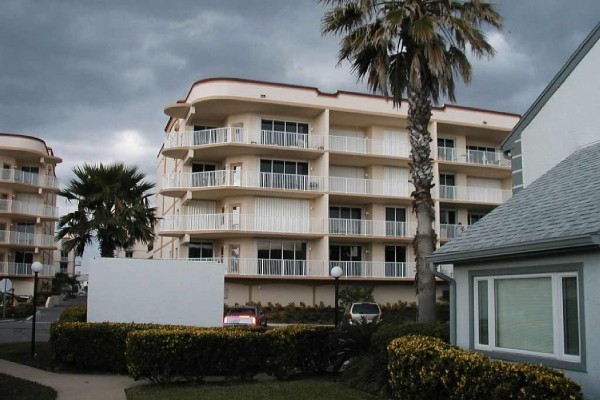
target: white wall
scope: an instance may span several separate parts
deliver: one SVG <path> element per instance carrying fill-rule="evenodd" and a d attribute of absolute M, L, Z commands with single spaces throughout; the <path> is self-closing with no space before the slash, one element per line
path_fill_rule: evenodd
<path fill-rule="evenodd" d="M 224 265 L 215 263 L 203 263 L 175 260 L 157 260 L 103 258 L 90 260 L 88 295 L 88 322 L 129 322 L 171 324 L 202 326 L 222 326 L 224 295 Z"/>
<path fill-rule="evenodd" d="M 600 68 L 600 41 L 598 41 L 560 87 L 548 101 L 522 133 L 521 140 L 523 159 L 523 183 L 525 188 L 535 180 L 569 155 L 578 147 L 600 140 L 600 80 L 597 75 Z"/>

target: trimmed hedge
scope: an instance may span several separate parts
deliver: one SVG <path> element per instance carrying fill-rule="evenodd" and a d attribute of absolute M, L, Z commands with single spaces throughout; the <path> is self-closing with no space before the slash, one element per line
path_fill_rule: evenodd
<path fill-rule="evenodd" d="M 391 341 L 397 338 L 412 335 L 426 336 L 439 338 L 445 342 L 450 343 L 449 323 L 438 323 L 432 324 L 416 323 L 386 322 L 380 326 L 376 332 L 373 335 L 371 344 L 380 351 L 387 352 L 387 347 Z"/>
<path fill-rule="evenodd" d="M 170 382 L 175 379 L 198 381 L 205 377 L 214 375 L 238 378 L 244 380 L 249 379 L 262 370 L 264 356 L 267 348 L 262 334 L 258 331 L 250 329 L 208 328 L 167 329 L 169 328 L 131 332 L 127 339 L 126 355 L 129 375 L 135 379 L 147 379 L 156 383 Z"/>
<path fill-rule="evenodd" d="M 564 377 L 564 373 L 541 366 L 521 363 L 509 363 L 501 361 L 493 361 L 479 353 L 467 351 L 448 344 L 439 339 L 420 336 L 408 336 L 392 341 L 388 348 L 390 384 L 395 398 L 404 400 L 449 399 L 475 400 L 484 399 L 496 400 L 505 399 L 570 399 L 574 400 L 583 399 L 580 386 L 571 380 Z"/>
<path fill-rule="evenodd" d="M 329 364 L 329 355 L 333 346 L 331 334 L 335 328 L 330 327 L 311 325 L 294 325 L 286 327 L 273 329 L 264 333 L 268 349 L 265 368 L 267 373 L 280 379 L 287 379 L 297 376 L 309 376 L 326 371 Z"/>
<path fill-rule="evenodd" d="M 67 308 L 64 310 L 58 320 L 60 322 L 87 322 L 87 306 L 83 305 L 79 306 L 75 306 Z"/>
<path fill-rule="evenodd" d="M 122 373 L 127 373 L 127 365 L 125 357 L 126 339 L 129 333 L 135 331 L 161 328 L 161 325 L 125 323 L 106 323 L 60 322 L 52 325 L 50 332 L 50 340 L 54 361 L 61 364 L 74 367 L 78 369 Z"/>

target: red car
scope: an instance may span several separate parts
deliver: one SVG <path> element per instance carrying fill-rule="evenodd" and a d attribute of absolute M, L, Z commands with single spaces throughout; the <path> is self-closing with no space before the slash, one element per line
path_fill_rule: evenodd
<path fill-rule="evenodd" d="M 260 308 L 256 306 L 235 306 L 228 310 L 223 320 L 223 326 L 260 326 L 267 327 L 267 320 L 266 316 Z"/>

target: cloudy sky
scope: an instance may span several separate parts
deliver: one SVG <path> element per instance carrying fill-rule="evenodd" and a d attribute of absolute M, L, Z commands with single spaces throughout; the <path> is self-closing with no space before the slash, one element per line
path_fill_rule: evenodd
<path fill-rule="evenodd" d="M 347 66 L 335 67 L 339 38 L 320 36 L 320 21 L 324 8 L 313 0 L 179 0 L 175 1 L 83 0 L 0 0 L 0 132 L 27 134 L 43 138 L 64 161 L 57 170 L 63 183 L 70 178 L 72 167 L 81 163 L 120 161 L 138 165 L 153 180 L 155 176 L 155 163 L 167 118 L 162 111 L 164 106 L 185 96 L 192 82 L 213 76 L 230 76 L 314 86 L 326 91 L 365 89 L 349 72 Z M 600 18 L 600 0 L 496 0 L 505 21 L 503 33 L 490 33 L 489 39 L 498 51 L 496 59 L 474 62 L 475 76 L 471 86 L 458 89 L 458 104 L 519 113 L 524 112 Z"/>

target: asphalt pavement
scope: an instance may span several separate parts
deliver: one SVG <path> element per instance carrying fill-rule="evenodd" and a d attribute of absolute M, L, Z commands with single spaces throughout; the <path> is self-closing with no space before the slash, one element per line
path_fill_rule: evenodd
<path fill-rule="evenodd" d="M 47 341 L 49 338 L 49 332 L 51 324 L 57 320 L 65 308 L 80 305 L 84 305 L 87 301 L 87 297 L 79 296 L 73 299 L 68 299 L 64 304 L 49 308 L 38 307 L 36 318 L 36 341 Z M 31 340 L 32 319 L 26 320 L 0 321 L 0 343 L 27 342 Z"/>

